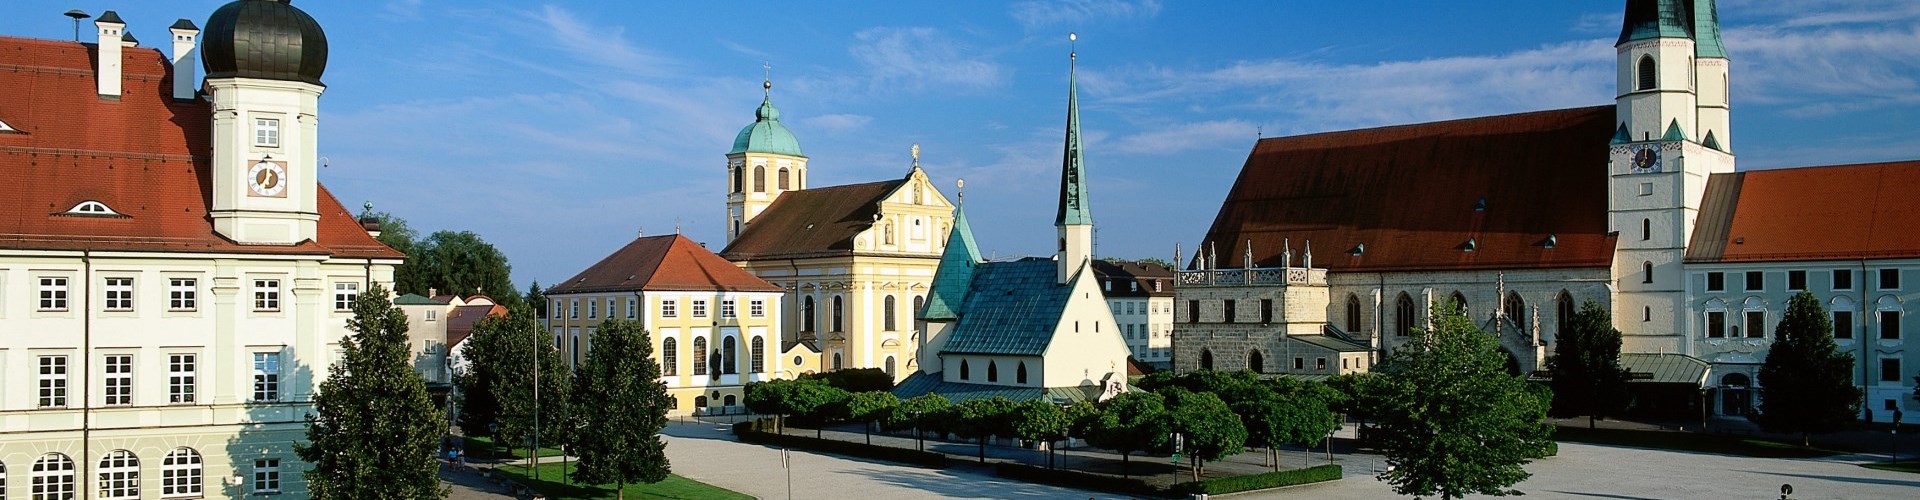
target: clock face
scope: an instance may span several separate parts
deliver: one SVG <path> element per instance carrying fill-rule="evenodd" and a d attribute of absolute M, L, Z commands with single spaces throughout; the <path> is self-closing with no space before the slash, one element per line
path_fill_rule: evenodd
<path fill-rule="evenodd" d="M 1632 167 L 1637 171 L 1654 171 L 1658 169 L 1659 165 L 1659 151 L 1655 148 L 1650 147 L 1640 149 L 1632 156 Z"/>
<path fill-rule="evenodd" d="M 264 197 L 284 197 L 286 192 L 286 168 L 282 162 L 262 161 L 254 165 L 248 172 L 248 185 L 252 195 Z"/>

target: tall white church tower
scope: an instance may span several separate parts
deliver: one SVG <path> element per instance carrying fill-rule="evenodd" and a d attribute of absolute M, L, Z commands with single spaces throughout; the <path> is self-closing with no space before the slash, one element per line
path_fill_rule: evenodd
<path fill-rule="evenodd" d="M 1612 320 L 1625 336 L 1624 349 L 1629 352 L 1684 352 L 1686 335 L 1684 253 L 1700 208 L 1708 175 L 1734 171 L 1734 159 L 1728 146 L 1730 120 L 1725 50 L 1720 38 L 1713 0 L 1628 0 L 1622 33 L 1617 43 L 1618 63 L 1617 131 L 1610 148 L 1610 229 L 1618 234 L 1612 274 L 1617 291 Z"/>
<path fill-rule="evenodd" d="M 796 138 L 780 121 L 780 113 L 770 102 L 771 81 L 767 80 L 762 82 L 765 93 L 762 103 L 756 111 L 756 121 L 740 130 L 732 149 L 727 153 L 728 199 L 727 242 L 731 243 L 756 216 L 786 191 L 805 189 L 807 178 L 807 157 L 803 154 Z"/>
<path fill-rule="evenodd" d="M 285 0 L 241 0 L 224 5 L 209 17 L 201 53 L 207 75 L 205 85 L 213 107 L 212 201 L 211 214 L 216 232 L 242 244 L 292 244 L 315 239 L 318 219 L 317 154 L 317 101 L 326 88 L 319 80 L 325 69 L 328 50 L 325 34 L 314 19 Z"/>
<path fill-rule="evenodd" d="M 1087 204 L 1087 185 L 1083 160 L 1077 99 L 1077 88 L 1074 78 L 1074 71 L 1077 64 L 1077 52 L 1072 52 L 1070 58 L 1068 111 L 1059 202 L 1056 219 L 1059 241 L 1057 260 L 1057 283 L 1067 284 L 1076 272 L 1093 259 L 1093 222 Z"/>

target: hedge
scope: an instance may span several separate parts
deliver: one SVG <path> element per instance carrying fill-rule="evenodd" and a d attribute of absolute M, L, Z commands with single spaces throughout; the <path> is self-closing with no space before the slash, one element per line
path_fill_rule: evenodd
<path fill-rule="evenodd" d="M 733 427 L 734 433 L 744 442 L 804 449 L 857 457 L 884 460 L 934 468 L 944 468 L 948 463 L 948 457 L 939 453 L 809 437 L 769 433 L 760 431 L 762 427 L 771 428 L 771 423 L 762 418 L 751 421 L 736 423 Z"/>
<path fill-rule="evenodd" d="M 1181 486 L 1184 492 L 1214 495 L 1306 484 L 1341 479 L 1344 470 L 1338 465 L 1330 464 L 1301 469 L 1204 480 L 1198 483 L 1186 483 Z"/>
<path fill-rule="evenodd" d="M 1026 482 L 1073 488 L 1095 490 L 1140 496 L 1164 496 L 1168 494 L 1160 488 L 1139 479 L 1117 477 L 1064 469 L 1052 469 L 1022 464 L 1000 463 L 995 465 L 995 474 L 1001 477 Z"/>

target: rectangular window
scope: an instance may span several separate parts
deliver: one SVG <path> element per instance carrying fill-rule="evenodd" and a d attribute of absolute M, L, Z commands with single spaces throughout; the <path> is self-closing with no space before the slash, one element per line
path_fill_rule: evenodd
<path fill-rule="evenodd" d="M 1706 313 L 1706 336 L 1709 338 L 1724 338 L 1726 335 L 1726 313 L 1721 311 L 1710 311 Z"/>
<path fill-rule="evenodd" d="M 279 297 L 280 293 L 278 280 L 254 280 L 254 310 L 259 311 L 279 311 Z"/>
<path fill-rule="evenodd" d="M 1833 332 L 1836 339 L 1852 339 L 1854 328 L 1852 311 L 1837 310 L 1833 312 Z"/>
<path fill-rule="evenodd" d="M 677 300 L 668 299 L 661 302 L 661 310 L 660 312 L 663 318 L 677 318 Z"/>
<path fill-rule="evenodd" d="M 1879 272 L 1879 288 L 1882 290 L 1896 290 L 1900 288 L 1900 274 L 1898 269 L 1881 269 Z"/>
<path fill-rule="evenodd" d="M 578 300 L 569 300 L 568 313 L 570 319 L 579 319 L 579 305 Z"/>
<path fill-rule="evenodd" d="M 68 292 L 68 282 L 66 277 L 42 277 L 39 281 L 39 309 L 43 311 L 63 311 L 67 310 Z"/>
<path fill-rule="evenodd" d="M 254 145 L 262 147 L 278 147 L 280 143 L 279 139 L 280 137 L 279 120 L 273 119 L 260 118 L 255 120 L 254 137 Z"/>
<path fill-rule="evenodd" d="M 1790 270 L 1788 273 L 1788 290 L 1793 291 L 1799 291 L 1806 290 L 1807 286 L 1806 281 L 1806 271 L 1802 270 Z"/>
<path fill-rule="evenodd" d="M 1189 323 L 1198 323 L 1200 316 L 1200 300 L 1188 300 L 1188 310 L 1187 319 Z"/>
<path fill-rule="evenodd" d="M 1273 322 L 1273 299 L 1260 299 L 1260 307 L 1261 323 L 1265 324 L 1269 324 Z"/>
<path fill-rule="evenodd" d="M 1236 319 L 1235 308 L 1237 300 L 1232 299 L 1223 300 L 1223 323 L 1234 323 Z"/>
<path fill-rule="evenodd" d="M 197 280 L 189 278 L 175 278 L 169 280 L 169 309 L 175 311 L 191 311 L 197 309 Z"/>
<path fill-rule="evenodd" d="M 616 299 L 612 298 L 608 298 L 606 301 L 606 318 L 611 319 L 615 318 L 616 314 Z"/>
<path fill-rule="evenodd" d="M 1293 361 L 1293 370 L 1304 370 L 1304 358 L 1300 357 L 1296 357 Z"/>
<path fill-rule="evenodd" d="M 597 316 L 597 301 L 589 299 L 587 302 L 586 319 L 595 319 Z"/>
<path fill-rule="evenodd" d="M 698 318 L 703 318 L 707 317 L 707 300 L 696 299 L 692 301 L 691 312 L 693 317 Z"/>
<path fill-rule="evenodd" d="M 253 469 L 253 492 L 258 493 L 276 493 L 280 491 L 280 479 L 279 460 L 274 458 L 255 459 Z"/>
<path fill-rule="evenodd" d="M 1887 340 L 1897 340 L 1901 338 L 1900 323 L 1901 315 L 1899 311 L 1879 311 L 1880 338 Z"/>
<path fill-rule="evenodd" d="M 260 402 L 274 402 L 279 400 L 280 353 L 254 353 L 253 366 L 253 401 Z"/>
<path fill-rule="evenodd" d="M 1154 292 L 1162 292 L 1162 286 L 1161 281 L 1157 280 L 1154 283 Z"/>
<path fill-rule="evenodd" d="M 638 307 L 638 303 L 637 299 L 633 297 L 628 297 L 626 304 L 626 317 L 630 320 L 637 319 Z"/>
<path fill-rule="evenodd" d="M 1759 271 L 1750 271 L 1745 273 L 1745 291 L 1751 292 L 1758 291 L 1764 291 L 1764 284 L 1763 273 Z"/>
<path fill-rule="evenodd" d="M 168 375 L 169 397 L 170 403 L 182 404 L 195 402 L 196 374 L 196 356 L 192 354 L 170 354 L 169 358 Z"/>
<path fill-rule="evenodd" d="M 429 322 L 433 322 L 437 321 L 438 311 L 431 309 L 427 309 L 425 312 L 425 321 Z"/>
<path fill-rule="evenodd" d="M 1134 282 L 1129 282 L 1129 292 L 1139 292 L 1139 285 L 1137 281 L 1132 281 Z"/>
<path fill-rule="evenodd" d="M 1747 338 L 1762 338 L 1766 337 L 1766 313 L 1763 311 L 1745 311 L 1745 323 L 1744 327 Z"/>
<path fill-rule="evenodd" d="M 59 408 L 67 406 L 67 356 L 39 356 L 38 361 L 38 372 L 37 376 L 38 390 L 38 408 Z"/>
<path fill-rule="evenodd" d="M 1325 370 L 1327 367 L 1327 358 L 1321 357 L 1317 359 L 1316 369 L 1321 370 Z"/>
<path fill-rule="evenodd" d="M 736 317 L 735 300 L 730 298 L 721 300 L 721 311 L 720 309 L 721 318 L 730 319 Z"/>
<path fill-rule="evenodd" d="M 756 318 L 761 318 L 765 316 L 765 304 L 763 300 L 759 299 L 752 299 L 750 302 L 750 316 Z"/>
<path fill-rule="evenodd" d="M 1851 270 L 1845 269 L 1832 270 L 1832 288 L 1835 290 L 1849 290 L 1853 289 L 1853 275 Z"/>
<path fill-rule="evenodd" d="M 351 311 L 359 294 L 359 288 L 358 283 L 336 283 L 334 293 L 334 306 L 336 311 Z"/>
<path fill-rule="evenodd" d="M 1880 381 L 1897 383 L 1902 381 L 1901 362 L 1900 358 L 1882 358 L 1880 361 Z"/>
<path fill-rule="evenodd" d="M 132 355 L 109 355 L 104 357 L 103 370 L 103 378 L 105 393 L 105 404 L 109 406 L 132 404 Z"/>
<path fill-rule="evenodd" d="M 1709 272 L 1707 275 L 1707 282 L 1706 287 L 1707 291 L 1714 292 L 1724 291 L 1725 287 L 1725 277 L 1723 272 Z"/>
<path fill-rule="evenodd" d="M 131 311 L 133 307 L 133 278 L 120 277 L 122 278 L 105 278 L 105 311 Z"/>

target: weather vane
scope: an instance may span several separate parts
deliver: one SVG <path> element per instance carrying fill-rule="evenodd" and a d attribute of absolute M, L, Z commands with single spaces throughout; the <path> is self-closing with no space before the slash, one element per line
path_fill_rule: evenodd
<path fill-rule="evenodd" d="M 960 178 L 956 180 L 957 195 L 961 203 L 965 202 L 964 201 L 964 178 Z"/>
<path fill-rule="evenodd" d="M 1077 59 L 1077 33 L 1073 32 L 1069 32 L 1070 48 L 1070 60 Z"/>

